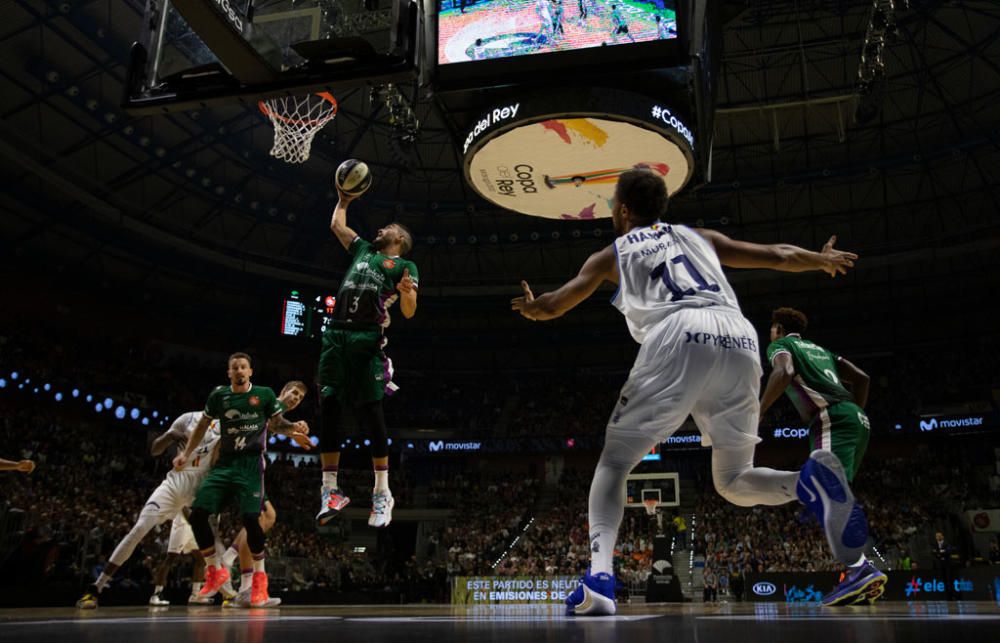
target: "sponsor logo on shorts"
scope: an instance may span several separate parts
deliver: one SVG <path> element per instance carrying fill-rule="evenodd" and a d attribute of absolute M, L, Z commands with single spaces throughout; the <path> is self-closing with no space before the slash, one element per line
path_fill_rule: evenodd
<path fill-rule="evenodd" d="M 768 596 L 774 594 L 777 590 L 776 586 L 770 582 L 765 582 L 758 582 L 753 585 L 752 589 L 755 594 L 762 596 Z"/>
<path fill-rule="evenodd" d="M 754 352 L 758 351 L 756 342 L 754 338 L 747 336 L 715 335 L 709 333 L 685 331 L 686 338 L 685 343 L 693 343 L 697 344 L 708 345 L 725 349 L 741 349 Z"/>

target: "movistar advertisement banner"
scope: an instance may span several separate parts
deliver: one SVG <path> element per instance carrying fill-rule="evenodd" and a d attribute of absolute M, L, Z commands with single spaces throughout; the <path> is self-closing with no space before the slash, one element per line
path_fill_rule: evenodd
<path fill-rule="evenodd" d="M 496 576 L 492 577 L 453 577 L 451 600 L 452 604 L 465 605 L 494 605 L 562 603 L 577 586 L 579 578 L 568 576 L 552 576 L 540 577 L 518 576 Z"/>
<path fill-rule="evenodd" d="M 995 430 L 1000 428 L 1000 413 L 986 413 L 951 415 L 937 415 L 921 417 L 912 428 L 922 434 L 940 435 L 966 433 L 988 430 Z"/>
<path fill-rule="evenodd" d="M 919 600 L 986 600 L 997 601 L 1000 594 L 1000 566 L 956 568 L 948 578 L 929 570 L 899 571 L 887 571 L 888 581 L 882 600 L 914 601 Z M 747 601 L 774 601 L 790 603 L 819 603 L 824 593 L 829 592 L 839 581 L 839 574 L 826 572 L 810 573 L 768 573 L 747 575 Z"/>

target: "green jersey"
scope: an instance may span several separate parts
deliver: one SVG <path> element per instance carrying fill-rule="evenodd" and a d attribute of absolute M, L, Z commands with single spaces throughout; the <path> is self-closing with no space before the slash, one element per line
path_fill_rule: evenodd
<path fill-rule="evenodd" d="M 796 334 L 790 334 L 770 344 L 767 349 L 767 360 L 773 365 L 775 357 L 782 353 L 789 354 L 792 358 L 795 375 L 786 392 L 804 421 L 811 422 L 817 412 L 840 402 L 853 401 L 853 395 L 841 384 L 837 371 L 837 363 L 839 356 Z"/>
<path fill-rule="evenodd" d="M 335 327 L 348 328 L 353 326 L 373 328 L 377 327 L 386 328 L 390 323 L 389 309 L 398 299 L 397 283 L 403 279 L 404 270 L 408 269 L 415 286 L 419 280 L 417 268 L 413 262 L 397 257 L 392 257 L 379 253 L 371 244 L 357 236 L 351 243 L 348 249 L 351 256 L 351 264 L 339 289 L 333 315 Z"/>
<path fill-rule="evenodd" d="M 250 391 L 241 393 L 233 392 L 230 386 L 219 386 L 209 395 L 204 412 L 205 416 L 220 421 L 221 445 L 221 453 L 262 452 L 265 448 L 267 421 L 273 416 L 281 414 L 286 410 L 271 388 L 251 385 Z"/>

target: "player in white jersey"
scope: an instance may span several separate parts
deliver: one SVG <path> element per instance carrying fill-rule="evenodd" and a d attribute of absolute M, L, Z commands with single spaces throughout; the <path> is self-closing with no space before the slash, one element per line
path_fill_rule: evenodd
<path fill-rule="evenodd" d="M 617 240 L 588 259 L 576 277 L 558 289 L 535 298 L 528 284 L 522 281 L 523 296 L 512 300 L 512 309 L 535 321 L 560 317 L 586 299 L 606 280 L 619 286 L 611 302 L 624 313 L 629 330 L 641 348 L 607 426 L 605 444 L 593 478 L 589 499 L 591 567 L 567 602 L 569 615 L 603 615 L 615 613 L 613 555 L 617 532 L 624 513 L 625 478 L 645 454 L 677 430 L 689 415 L 693 416 L 705 444 L 713 446 L 712 471 L 715 488 L 727 500 L 741 506 L 784 504 L 795 499 L 799 474 L 752 466 L 759 418 L 758 389 L 762 372 L 755 329 L 742 315 L 736 297 L 721 267 L 764 268 L 793 272 L 821 270 L 835 276 L 853 265 L 856 255 L 833 249 L 834 237 L 817 253 L 786 244 L 761 245 L 733 240 L 720 233 L 661 223 L 669 203 L 663 178 L 642 167 L 623 172 L 616 186 L 612 212 Z"/>
<path fill-rule="evenodd" d="M 138 545 L 153 528 L 168 520 L 174 520 L 192 501 L 201 482 L 211 467 L 214 452 L 221 436 L 218 421 L 213 421 L 201 442 L 195 449 L 195 456 L 180 470 L 171 469 L 164 480 L 150 496 L 141 511 L 138 519 L 132 529 L 117 545 L 100 577 L 77 603 L 77 607 L 84 609 L 97 608 L 98 597 L 119 568 L 127 561 Z M 176 418 L 169 429 L 153 441 L 151 454 L 158 457 L 174 443 L 186 443 L 202 416 L 202 412 L 188 412 Z M 150 605 L 163 605 L 167 603 L 156 592 L 150 600 Z"/>

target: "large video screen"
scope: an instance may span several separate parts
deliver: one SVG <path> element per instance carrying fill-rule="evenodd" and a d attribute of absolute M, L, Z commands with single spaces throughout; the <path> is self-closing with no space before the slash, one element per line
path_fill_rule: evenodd
<path fill-rule="evenodd" d="M 676 0 L 440 0 L 438 11 L 438 65 L 612 46 L 677 38 Z"/>

